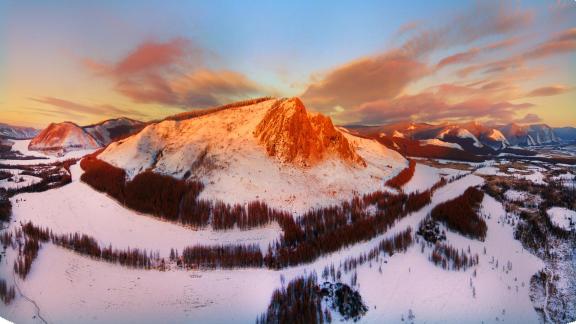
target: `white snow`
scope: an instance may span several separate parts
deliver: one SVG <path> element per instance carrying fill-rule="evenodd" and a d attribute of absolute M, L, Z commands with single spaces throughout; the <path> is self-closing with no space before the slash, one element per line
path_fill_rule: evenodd
<path fill-rule="evenodd" d="M 382 238 L 392 236 L 410 226 L 414 229 L 436 204 L 457 197 L 470 186 L 482 185 L 483 179 L 475 175 L 469 175 L 436 191 L 429 206 L 402 219 L 383 235 L 322 257 L 311 264 L 276 271 L 265 269 L 198 271 L 169 270 L 165 272 L 129 269 L 93 260 L 49 244 L 43 245 L 26 281 L 16 280 L 23 292 L 38 304 L 42 315 L 48 322 L 69 323 L 87 322 L 144 323 L 167 322 L 191 322 L 214 323 L 229 322 L 232 315 L 236 323 L 253 323 L 257 315 L 266 310 L 273 290 L 281 286 L 281 275 L 287 282 L 298 276 L 314 271 L 320 276 L 324 267 L 358 255 L 378 245 Z M 480 253 L 480 265 L 476 267 L 477 277 L 472 276 L 473 269 L 458 272 L 442 270 L 429 262 L 418 246 L 411 247 L 407 253 L 386 257 L 386 263 L 366 264 L 358 268 L 358 288 L 370 311 L 360 321 L 366 323 L 398 322 L 411 308 L 418 321 L 462 323 L 472 320 L 490 322 L 498 318 L 514 322 L 532 323 L 539 321 L 528 297 L 529 277 L 542 266 L 540 261 L 522 249 L 519 242 L 513 239 L 512 228 L 498 221 L 504 213 L 501 204 L 486 196 L 482 208 L 492 216 L 488 221 L 489 229 L 486 242 L 471 241 L 448 232 L 450 243 L 462 248 L 470 245 L 473 253 Z M 151 248 L 176 247 L 184 242 L 188 245 L 200 241 L 218 244 L 227 232 L 219 232 L 218 241 L 211 241 L 209 235 L 203 239 L 196 239 L 197 232 L 180 227 L 182 232 L 161 221 L 125 210 L 105 195 L 96 193 L 77 179 L 81 171 L 75 165 L 72 169 L 73 183 L 58 189 L 36 194 L 22 194 L 12 198 L 15 208 L 13 227 L 26 218 L 62 231 L 79 230 L 95 235 L 98 240 L 141 248 Z M 35 310 L 25 298 L 17 298 L 10 306 L 0 305 L 1 314 L 14 322 L 31 322 Z M 428 175 L 435 177 L 444 171 L 418 165 L 414 182 Z M 513 271 L 494 270 L 490 259 L 493 255 L 504 265 L 508 259 L 514 264 Z M 10 272 L 13 256 L 8 255 L 8 261 L 0 263 L 0 276 Z M 471 295 L 470 278 L 476 288 L 476 298 Z M 485 245 L 489 250 L 485 257 L 481 251 Z M 349 282 L 350 273 L 343 276 L 343 282 Z M 231 231 L 237 238 L 242 232 Z"/>
<path fill-rule="evenodd" d="M 30 186 L 41 181 L 42 179 L 34 176 L 26 175 L 16 175 L 11 178 L 12 182 L 7 179 L 0 180 L 0 188 L 9 189 L 17 189 Z"/>
<path fill-rule="evenodd" d="M 460 138 L 469 138 L 473 140 L 473 145 L 477 147 L 481 147 L 483 146 L 476 136 L 474 136 L 471 132 L 466 129 L 454 126 L 450 126 L 440 132 L 436 137 L 438 139 L 443 139 L 446 135 L 451 134 L 455 132 L 455 136 L 459 137 Z"/>
<path fill-rule="evenodd" d="M 561 207 L 553 207 L 549 209 L 548 208 L 547 213 L 551 222 L 556 226 L 564 230 L 569 231 L 576 231 L 576 211 Z"/>
<path fill-rule="evenodd" d="M 507 174 L 500 172 L 500 170 L 496 167 L 490 166 L 486 166 L 484 167 L 478 168 L 474 173 L 481 175 L 495 175 L 506 176 Z"/>
<path fill-rule="evenodd" d="M 405 193 L 422 192 L 430 188 L 439 181 L 442 176 L 447 177 L 445 178 L 449 179 L 454 176 L 461 174 L 469 173 L 470 172 L 447 168 L 436 168 L 425 165 L 417 162 L 414 174 L 410 181 L 401 188 Z"/>
<path fill-rule="evenodd" d="M 228 231 L 215 231 L 210 228 L 195 230 L 173 223 L 162 221 L 151 216 L 143 215 L 123 207 L 107 195 L 97 192 L 87 185 L 79 180 L 82 171 L 77 163 L 71 167 L 73 182 L 60 188 L 40 193 L 24 193 L 12 198 L 13 210 L 12 220 L 17 223 L 31 221 L 38 226 L 51 228 L 57 234 L 80 232 L 96 238 L 103 245 L 111 244 L 118 248 L 137 247 L 153 251 L 159 251 L 163 257 L 168 257 L 171 248 L 177 248 L 181 250 L 187 246 L 198 244 L 229 244 L 233 243 L 252 244 L 259 244 L 263 250 L 267 249 L 268 245 L 279 237 L 280 227 L 275 223 L 265 227 L 245 231 L 237 229 Z"/>
<path fill-rule="evenodd" d="M 392 137 L 399 138 L 405 138 L 405 135 L 402 133 L 396 130 L 394 130 Z"/>
<path fill-rule="evenodd" d="M 57 155 L 46 154 L 42 152 L 38 151 L 31 151 L 27 148 L 31 140 L 13 140 L 14 144 L 11 150 L 19 152 L 24 155 L 27 156 L 41 157 L 43 159 L 19 160 L 2 160 L 2 164 L 17 165 L 23 165 L 46 164 L 62 161 L 69 159 L 82 157 L 95 151 L 94 149 L 80 150 L 71 151 L 67 152 L 63 152 L 63 154 Z"/>
<path fill-rule="evenodd" d="M 494 141 L 501 142 L 503 148 L 506 147 L 510 146 L 510 144 L 506 138 L 502 133 L 502 132 L 496 129 L 492 129 L 487 137 Z"/>
<path fill-rule="evenodd" d="M 529 197 L 528 193 L 522 191 L 518 191 L 513 189 L 508 189 L 504 194 L 505 198 L 510 201 L 523 201 L 527 199 Z"/>
<path fill-rule="evenodd" d="M 461 146 L 459 144 L 446 142 L 438 139 L 429 139 L 425 140 L 420 140 L 419 142 L 421 146 L 424 145 L 440 146 L 445 147 L 453 148 L 461 150 L 463 150 Z"/>
<path fill-rule="evenodd" d="M 474 142 L 474 146 L 478 147 L 482 147 L 483 146 L 479 140 L 469 131 L 465 129 L 461 128 L 459 128 L 457 134 L 458 137 L 463 138 L 469 138 L 473 140 Z"/>

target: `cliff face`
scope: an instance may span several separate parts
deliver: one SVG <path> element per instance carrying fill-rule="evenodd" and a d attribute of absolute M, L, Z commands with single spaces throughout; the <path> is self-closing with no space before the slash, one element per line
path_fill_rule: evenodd
<path fill-rule="evenodd" d="M 260 144 L 266 148 L 267 153 L 283 162 L 296 164 L 302 166 L 311 166 L 330 156 L 335 156 L 353 165 L 360 166 L 366 166 L 365 162 L 356 152 L 345 137 L 335 128 L 329 118 L 320 114 L 312 114 L 307 112 L 302 102 L 297 97 L 277 102 L 266 114 L 255 129 L 254 134 L 258 139 Z"/>

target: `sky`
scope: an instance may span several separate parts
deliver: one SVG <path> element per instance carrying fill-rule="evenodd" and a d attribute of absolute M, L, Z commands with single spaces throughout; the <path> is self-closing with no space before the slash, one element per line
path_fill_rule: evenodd
<path fill-rule="evenodd" d="M 497 124 L 514 122 L 523 124 L 546 123 L 552 126 L 576 126 L 576 1 L 450 1 L 196 1 L 36 1 L 0 0 L 0 122 L 41 128 L 52 122 L 71 121 L 83 125 L 123 116 L 145 121 L 158 119 L 188 110 L 204 108 L 259 96 L 300 97 L 308 109 L 329 115 L 336 123 L 376 125 L 409 120 L 434 123 L 476 121 Z"/>

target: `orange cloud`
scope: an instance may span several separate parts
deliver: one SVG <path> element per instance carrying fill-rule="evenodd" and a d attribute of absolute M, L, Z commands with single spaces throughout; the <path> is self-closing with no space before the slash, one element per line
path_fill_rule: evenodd
<path fill-rule="evenodd" d="M 469 99 L 452 103 L 438 94 L 432 93 L 419 93 L 421 94 L 403 96 L 390 100 L 379 100 L 363 104 L 358 109 L 346 111 L 344 117 L 362 123 L 389 123 L 412 119 L 423 122 L 442 121 L 454 119 L 471 119 L 488 118 L 494 120 L 508 121 L 513 119 L 518 110 L 526 109 L 534 106 L 530 103 L 525 103 L 515 104 L 508 101 L 500 101 L 494 102 L 487 99 L 478 98 L 476 99 Z"/>
<path fill-rule="evenodd" d="M 137 110 L 120 108 L 112 105 L 90 105 L 82 104 L 54 97 L 43 97 L 41 98 L 30 98 L 30 100 L 52 106 L 57 108 L 57 110 L 51 110 L 50 112 L 63 114 L 76 114 L 76 116 L 80 116 L 88 114 L 98 116 L 106 115 L 111 116 L 130 116 L 138 118 L 148 117 Z"/>
<path fill-rule="evenodd" d="M 524 54 L 523 57 L 527 59 L 534 59 L 546 57 L 552 55 L 560 54 L 570 52 L 576 50 L 576 28 L 571 28 L 561 33 L 555 37 L 541 44 L 540 45 Z"/>
<path fill-rule="evenodd" d="M 471 10 L 458 15 L 439 28 L 428 28 L 422 30 L 405 41 L 400 47 L 392 49 L 384 53 L 354 61 L 335 68 L 327 73 L 324 77 L 311 83 L 302 95 L 304 100 L 316 109 L 326 111 L 333 110 L 337 105 L 346 109 L 352 109 L 365 103 L 380 100 L 389 100 L 401 94 L 409 84 L 429 75 L 434 72 L 425 61 L 427 55 L 440 48 L 448 48 L 458 45 L 466 44 L 493 35 L 502 35 L 525 26 L 532 21 L 533 15 L 531 11 L 517 10 L 505 4 L 498 5 L 490 4 L 479 4 Z M 507 39 L 499 42 L 490 44 L 480 49 L 449 58 L 441 64 L 453 64 L 458 61 L 464 61 L 475 56 L 475 52 L 496 50 L 513 44 L 517 41 L 513 39 Z M 407 25 L 400 29 L 412 29 L 416 26 Z"/>
<path fill-rule="evenodd" d="M 381 98 L 391 98 L 397 95 L 411 82 L 420 78 L 428 73 L 428 69 L 424 64 L 408 58 L 389 55 L 383 55 L 375 57 L 362 59 L 337 68 L 329 73 L 320 81 L 309 86 L 303 95 L 304 100 L 321 109 L 331 109 L 337 105 L 350 107 L 364 102 L 371 101 Z"/>
<path fill-rule="evenodd" d="M 94 73 L 109 78 L 115 82 L 114 90 L 138 103 L 156 103 L 181 107 L 202 107 L 211 106 L 234 99 L 263 94 L 266 90 L 239 73 L 231 71 L 214 71 L 204 68 L 202 62 L 203 52 L 187 40 L 179 38 L 166 42 L 145 42 L 115 64 L 100 63 L 90 59 L 83 60 L 84 66 Z"/>
<path fill-rule="evenodd" d="M 551 86 L 547 86 L 538 88 L 533 90 L 526 94 L 526 97 L 552 96 L 562 94 L 570 91 L 574 89 L 564 85 L 553 85 Z"/>
<path fill-rule="evenodd" d="M 443 59 L 437 64 L 437 68 L 441 68 L 448 65 L 457 64 L 468 62 L 476 57 L 480 54 L 502 49 L 513 45 L 518 43 L 518 38 L 515 37 L 507 39 L 501 41 L 489 44 L 481 48 L 472 48 L 466 51 L 458 53 L 448 56 Z"/>

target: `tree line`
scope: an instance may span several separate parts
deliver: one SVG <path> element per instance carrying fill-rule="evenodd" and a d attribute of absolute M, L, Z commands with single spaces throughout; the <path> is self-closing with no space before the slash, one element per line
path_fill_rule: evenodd
<path fill-rule="evenodd" d="M 409 160 L 409 164 L 408 168 L 401 170 L 401 172 L 394 177 L 390 179 L 385 183 L 386 185 L 397 189 L 401 189 L 401 187 L 410 181 L 413 176 L 415 171 L 416 163 L 414 160 Z"/>
<path fill-rule="evenodd" d="M 97 189 L 109 193 L 114 197 L 119 197 L 128 207 L 166 219 L 196 226 L 205 226 L 210 223 L 216 230 L 229 229 L 237 226 L 242 229 L 246 229 L 276 221 L 282 229 L 282 236 L 278 241 L 270 245 L 264 257 L 264 263 L 270 268 L 278 268 L 310 262 L 323 254 L 332 252 L 383 233 L 399 219 L 429 204 L 433 192 L 447 183 L 444 178 L 427 191 L 408 194 L 403 193 L 375 192 L 343 202 L 341 204 L 312 210 L 296 218 L 288 213 L 271 208 L 264 202 L 251 202 L 245 206 L 198 200 L 203 185 L 198 182 L 188 182 L 148 171 L 139 174 L 131 181 L 126 183 L 124 171 L 92 156 L 82 160 L 81 165 L 85 170 L 82 179 Z M 366 208 L 375 204 L 376 212 L 372 214 Z"/>
<path fill-rule="evenodd" d="M 478 264 L 479 262 L 479 257 L 477 254 L 473 256 L 468 255 L 464 250 L 459 250 L 447 244 L 441 243 L 436 243 L 432 252 L 429 258 L 430 261 L 436 265 L 441 267 L 446 270 L 465 270 Z"/>
<path fill-rule="evenodd" d="M 157 263 L 160 259 L 157 253 L 149 253 L 145 250 L 134 248 L 118 249 L 111 246 L 112 245 L 102 247 L 94 238 L 87 235 L 78 233 L 64 234 L 54 234 L 50 229 L 37 227 L 33 223 L 29 222 L 22 225 L 22 231 L 27 236 L 27 241 L 44 242 L 50 242 L 56 245 L 86 256 L 92 257 L 92 258 L 133 268 L 142 268 L 147 269 L 151 268 L 153 264 Z"/>
<path fill-rule="evenodd" d="M 487 230 L 487 226 L 484 220 L 477 213 L 484 196 L 484 192 L 474 187 L 470 187 L 460 196 L 454 199 L 447 201 L 436 206 L 432 209 L 431 214 L 432 219 L 444 223 L 448 228 L 457 232 L 465 236 L 483 241 L 485 238 Z"/>

